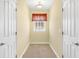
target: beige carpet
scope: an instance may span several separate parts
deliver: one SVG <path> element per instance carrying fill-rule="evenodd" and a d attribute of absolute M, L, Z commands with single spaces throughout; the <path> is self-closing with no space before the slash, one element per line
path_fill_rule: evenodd
<path fill-rule="evenodd" d="M 44 44 L 34 44 L 30 45 L 28 49 L 23 56 L 23 58 L 56 58 L 56 57 L 54 53 L 52 50 L 49 46 L 50 45 Z"/>

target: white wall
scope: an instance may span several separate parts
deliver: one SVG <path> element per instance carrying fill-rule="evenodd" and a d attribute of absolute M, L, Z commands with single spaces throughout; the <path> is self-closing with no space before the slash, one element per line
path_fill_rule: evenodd
<path fill-rule="evenodd" d="M 58 57 L 62 57 L 62 0 L 54 0 L 54 2 L 50 11 L 50 15 L 49 26 L 49 30 L 50 32 L 49 31 L 50 37 L 50 45 L 52 46 L 56 53 Z"/>
<path fill-rule="evenodd" d="M 30 27 L 29 22 L 30 24 L 29 19 L 29 15 L 28 8 L 26 4 L 26 0 L 17 0 L 17 57 L 20 57 L 24 51 L 24 50 L 29 42 L 29 25 Z"/>

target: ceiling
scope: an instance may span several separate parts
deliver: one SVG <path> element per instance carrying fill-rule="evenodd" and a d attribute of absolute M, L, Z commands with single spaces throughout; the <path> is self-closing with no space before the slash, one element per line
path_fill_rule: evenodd
<path fill-rule="evenodd" d="M 48 9 L 53 5 L 53 0 L 27 0 L 28 7 L 32 9 L 36 9 L 34 10 L 39 9 L 40 10 L 41 9 L 45 9 L 43 10 Z"/>

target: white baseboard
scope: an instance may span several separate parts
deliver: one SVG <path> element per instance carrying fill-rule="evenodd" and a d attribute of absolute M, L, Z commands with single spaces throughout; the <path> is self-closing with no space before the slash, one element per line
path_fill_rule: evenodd
<path fill-rule="evenodd" d="M 50 48 L 52 49 L 55 54 L 57 58 L 61 58 L 60 57 L 55 50 L 51 44 L 49 44 Z"/>
<path fill-rule="evenodd" d="M 49 42 L 30 42 L 30 44 L 49 44 Z"/>
<path fill-rule="evenodd" d="M 26 46 L 26 47 L 20 57 L 21 58 L 22 58 L 24 54 L 27 50 L 30 44 L 29 42 Z"/>

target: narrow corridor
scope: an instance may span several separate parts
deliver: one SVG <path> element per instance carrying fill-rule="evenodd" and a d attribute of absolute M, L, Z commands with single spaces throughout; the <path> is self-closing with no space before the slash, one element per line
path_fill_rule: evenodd
<path fill-rule="evenodd" d="M 0 58 L 79 58 L 79 0 L 0 0 Z"/>
<path fill-rule="evenodd" d="M 23 56 L 23 58 L 56 58 L 56 56 L 52 50 L 49 46 L 48 44 L 31 44 L 28 49 Z"/>

